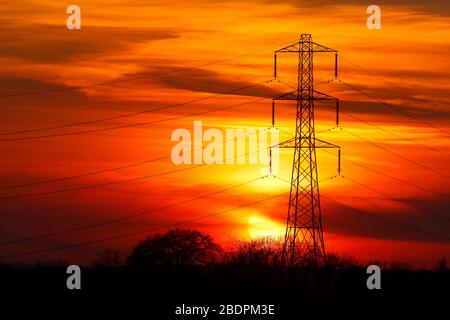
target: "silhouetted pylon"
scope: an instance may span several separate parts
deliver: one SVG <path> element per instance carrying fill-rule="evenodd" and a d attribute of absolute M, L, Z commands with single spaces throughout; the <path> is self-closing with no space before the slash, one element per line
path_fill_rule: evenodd
<path fill-rule="evenodd" d="M 316 154 L 316 148 L 340 148 L 335 145 L 316 138 L 314 126 L 314 100 L 331 100 L 336 101 L 336 121 L 338 125 L 338 113 L 339 101 L 335 98 L 317 91 L 313 87 L 313 54 L 319 52 L 330 52 L 335 53 L 335 77 L 337 77 L 337 51 L 313 42 L 310 34 L 301 34 L 300 41 L 275 51 L 274 70 L 274 76 L 277 77 L 277 53 L 298 53 L 298 89 L 273 99 L 273 107 L 276 100 L 296 100 L 296 124 L 295 137 L 279 144 L 278 148 L 294 148 L 294 153 L 286 230 L 283 248 L 283 261 L 286 266 L 291 267 L 307 262 L 322 263 L 326 262 L 325 246 L 323 236 Z"/>

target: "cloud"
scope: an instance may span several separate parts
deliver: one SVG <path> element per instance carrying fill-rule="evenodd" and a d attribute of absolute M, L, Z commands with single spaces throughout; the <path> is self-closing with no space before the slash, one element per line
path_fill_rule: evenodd
<path fill-rule="evenodd" d="M 177 38 L 179 34 L 175 31 L 162 29 L 117 27 L 103 27 L 83 26 L 81 30 L 69 31 L 65 25 L 52 25 L 36 24 L 30 25 L 10 24 L 2 22 L 3 26 L 0 30 L 0 56 L 5 57 L 19 58 L 29 61 L 41 63 L 69 62 L 87 59 L 94 59 L 99 56 L 116 55 L 136 45 L 152 41 Z"/>
<path fill-rule="evenodd" d="M 429 236 L 425 234 L 408 229 L 409 227 L 445 237 L 449 237 L 448 230 L 448 224 L 420 212 L 407 208 L 403 210 L 395 209 L 388 210 L 380 207 L 380 198 L 371 199 L 364 196 L 364 208 L 342 200 L 335 200 L 343 203 L 347 206 L 356 208 L 357 210 L 352 210 L 348 208 L 334 203 L 326 198 L 322 197 L 323 207 L 323 221 L 326 231 L 334 233 L 371 238 L 397 240 L 424 241 L 446 242 L 445 240 Z M 439 212 L 440 215 L 445 217 L 445 210 L 449 206 L 444 202 L 437 201 L 431 197 L 430 199 L 421 199 L 422 207 L 434 212 Z M 392 221 L 407 227 L 401 227 L 372 217 L 359 211 L 358 210 L 364 211 L 373 216 Z M 403 202 L 414 204 L 414 199 L 402 199 Z M 363 200 L 355 197 L 353 199 L 359 202 Z M 426 206 L 432 203 L 434 204 L 432 208 Z M 366 208 L 371 205 L 370 209 Z"/>
<path fill-rule="evenodd" d="M 345 112 L 376 115 L 385 115 L 394 118 L 400 117 L 405 119 L 409 118 L 400 112 L 404 112 L 411 114 L 415 117 L 440 121 L 450 120 L 450 113 L 448 112 L 447 103 L 443 103 L 435 99 L 446 99 L 447 94 L 446 90 L 437 88 L 433 89 L 425 88 L 421 88 L 419 93 L 417 89 L 410 86 L 398 87 L 388 84 L 382 87 L 378 87 L 366 85 L 356 82 L 349 83 L 353 88 L 342 84 L 332 95 L 340 99 L 341 110 Z M 444 72 L 440 76 L 445 77 Z M 433 98 L 425 98 L 430 95 Z M 324 105 L 320 101 L 319 106 Z M 395 109 L 401 110 L 399 112 L 394 110 Z M 327 106 L 332 104 L 326 103 Z M 430 72 L 430 78 L 432 73 Z"/>
<path fill-rule="evenodd" d="M 124 79 L 128 78 L 136 78 L 147 77 L 152 75 L 159 75 L 152 78 L 150 81 L 170 88 L 177 89 L 187 90 L 195 92 L 216 93 L 221 93 L 235 90 L 241 88 L 247 87 L 259 82 L 249 82 L 242 80 L 233 80 L 233 76 L 220 73 L 215 71 L 199 68 L 186 69 L 182 67 L 170 65 L 153 67 L 151 66 L 146 67 L 146 70 L 138 73 L 124 75 Z M 261 84 L 261 85 L 241 90 L 231 94 L 246 96 L 265 97 L 273 97 L 282 94 L 283 92 L 273 89 Z"/>
<path fill-rule="evenodd" d="M 401 7 L 420 12 L 436 15 L 446 16 L 450 15 L 450 3 L 442 0 L 431 0 L 427 1 L 419 0 L 385 0 L 379 4 L 383 9 L 383 6 Z M 360 6 L 365 9 L 372 3 L 362 0 L 279 0 L 276 4 L 285 5 L 290 5 L 290 6 L 303 9 L 306 8 L 323 10 L 324 7 L 330 7 L 330 8 L 341 5 Z M 220 0 L 215 2 L 223 4 L 228 3 L 240 3 L 244 2 L 273 5 L 273 1 L 267 0 Z M 127 1 L 127 6 L 132 5 L 138 7 L 142 7 L 148 5 L 148 1 L 144 0 L 134 0 L 132 1 Z M 189 2 L 198 5 L 203 5 L 208 6 L 212 3 L 208 0 L 194 0 Z"/>
<path fill-rule="evenodd" d="M 40 80 L 29 78 L 14 77 L 6 75 L 0 76 L 0 95 L 12 95 L 16 94 L 20 92 L 28 92 L 51 91 L 62 91 L 71 89 L 71 87 L 63 84 L 57 83 L 52 83 Z"/>
<path fill-rule="evenodd" d="M 384 75 L 397 78 L 404 78 L 421 80 L 425 81 L 430 80 L 443 80 L 449 82 L 450 80 L 450 72 L 435 71 L 429 70 L 393 70 L 390 69 L 386 70 L 381 70 L 377 73 Z M 448 46 L 446 51 L 450 50 L 450 46 Z"/>
<path fill-rule="evenodd" d="M 436 0 L 425 1 L 421 0 L 385 0 L 379 5 L 383 11 L 383 6 L 389 6 L 407 9 L 434 15 L 445 16 L 450 16 L 450 2 L 446 1 Z M 279 2 L 289 4 L 295 7 L 317 9 L 321 10 L 325 7 L 331 7 L 342 5 L 361 6 L 365 10 L 371 3 L 361 0 L 311 0 L 307 1 L 289 0 L 282 0 Z M 261 0 L 264 2 L 270 2 L 267 0 Z"/>
<path fill-rule="evenodd" d="M 389 116 L 389 119 L 396 120 L 400 119 L 411 121 L 417 121 L 401 113 L 402 112 L 406 112 L 417 118 L 431 120 L 450 120 L 450 113 L 444 110 L 440 110 L 435 108 L 415 107 L 408 104 L 402 104 L 400 105 L 392 103 L 387 103 L 390 105 L 401 111 L 399 112 L 394 110 L 381 103 L 375 102 L 359 101 L 345 100 L 341 100 L 340 103 L 341 110 L 343 113 L 376 115 Z M 386 101 L 382 99 L 381 101 Z"/>

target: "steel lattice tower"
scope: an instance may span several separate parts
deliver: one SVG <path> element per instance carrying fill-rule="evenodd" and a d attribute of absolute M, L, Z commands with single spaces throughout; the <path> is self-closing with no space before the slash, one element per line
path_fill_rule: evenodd
<path fill-rule="evenodd" d="M 316 148 L 339 148 L 339 147 L 316 138 L 314 124 L 314 100 L 336 100 L 336 111 L 339 106 L 337 98 L 315 91 L 313 81 L 313 54 L 319 52 L 334 52 L 336 57 L 335 62 L 335 77 L 337 77 L 337 51 L 312 42 L 311 34 L 301 34 L 300 41 L 275 51 L 275 59 L 274 74 L 276 78 L 276 63 L 277 53 L 298 53 L 298 82 L 297 89 L 274 99 L 273 108 L 276 100 L 296 100 L 296 123 L 295 138 L 283 142 L 278 145 L 279 148 L 293 148 L 294 152 L 289 201 L 286 230 L 283 248 L 283 262 L 290 267 L 304 263 L 322 263 L 326 261 L 325 246 L 323 237 L 316 152 Z"/>

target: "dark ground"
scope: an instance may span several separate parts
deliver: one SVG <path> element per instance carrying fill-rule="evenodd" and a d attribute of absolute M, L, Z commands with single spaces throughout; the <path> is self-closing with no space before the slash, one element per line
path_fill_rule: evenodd
<path fill-rule="evenodd" d="M 124 267 L 82 267 L 82 290 L 68 290 L 66 286 L 66 265 L 0 265 L 0 287 L 3 306 L 19 301 L 42 301 L 51 311 L 53 301 L 58 301 L 59 306 L 68 305 L 79 309 L 89 304 L 91 308 L 102 306 L 103 312 L 116 312 L 123 307 L 129 311 L 144 313 L 144 319 L 202 319 L 202 317 L 176 316 L 174 312 L 176 306 L 183 304 L 200 306 L 207 305 L 216 308 L 221 304 L 275 304 L 277 316 L 251 316 L 209 315 L 206 319 L 301 319 L 298 315 L 317 310 L 323 313 L 347 313 L 361 307 L 365 308 L 360 318 L 364 319 L 364 314 L 373 314 L 381 311 L 384 306 L 398 307 L 402 314 L 429 303 L 434 303 L 433 310 L 443 307 L 443 313 L 449 315 L 450 291 L 450 271 L 412 270 L 392 269 L 382 270 L 381 283 L 382 290 L 368 290 L 366 286 L 367 273 L 364 267 L 357 266 L 344 269 L 326 268 L 315 269 L 307 268 L 297 269 L 292 281 L 282 276 L 283 272 L 279 267 L 218 264 L 205 266 L 161 267 L 144 268 L 128 266 Z"/>

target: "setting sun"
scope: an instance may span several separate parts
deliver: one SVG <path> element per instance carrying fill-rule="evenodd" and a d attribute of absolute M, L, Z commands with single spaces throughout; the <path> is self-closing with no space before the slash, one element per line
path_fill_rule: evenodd
<path fill-rule="evenodd" d="M 258 214 L 251 214 L 248 219 L 248 233 L 250 238 L 254 239 L 262 237 L 266 237 L 281 238 L 284 234 L 285 230 L 285 226 L 282 224 L 269 218 L 262 216 Z"/>

